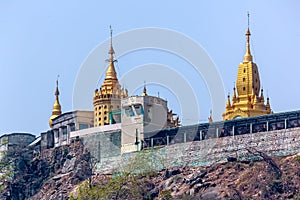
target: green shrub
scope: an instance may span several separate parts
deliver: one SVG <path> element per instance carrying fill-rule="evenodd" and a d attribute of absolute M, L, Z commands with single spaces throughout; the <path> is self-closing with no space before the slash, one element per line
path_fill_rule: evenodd
<path fill-rule="evenodd" d="M 296 161 L 300 162 L 300 156 L 297 156 L 293 159 Z"/>
<path fill-rule="evenodd" d="M 157 164 L 162 165 L 158 159 L 158 158 L 153 156 L 152 152 L 139 152 L 127 165 L 121 166 L 118 168 L 109 180 L 105 184 L 91 185 L 86 181 L 81 184 L 78 189 L 77 195 L 69 198 L 72 200 L 83 200 L 118 199 L 149 199 L 151 187 L 146 187 L 150 185 L 143 177 L 149 178 L 157 175 Z M 164 191 L 163 194 L 164 199 L 170 199 L 171 195 L 170 191 Z"/>
<path fill-rule="evenodd" d="M 171 191 L 169 190 L 162 190 L 160 193 L 159 198 L 163 200 L 168 200 L 172 199 Z"/>

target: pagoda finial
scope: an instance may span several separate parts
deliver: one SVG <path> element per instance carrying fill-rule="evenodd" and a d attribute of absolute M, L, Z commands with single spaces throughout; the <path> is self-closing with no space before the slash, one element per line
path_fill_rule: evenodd
<path fill-rule="evenodd" d="M 110 26 L 110 43 L 109 56 L 110 54 L 109 60 L 110 62 L 114 62 L 114 60 L 113 56 L 115 52 L 114 51 L 112 43 L 112 37 L 113 31 L 111 25 Z"/>
<path fill-rule="evenodd" d="M 212 113 L 212 108 L 210 111 L 210 115 L 208 119 L 208 122 L 211 122 L 209 123 L 213 122 Z"/>
<path fill-rule="evenodd" d="M 112 41 L 112 31 L 113 33 L 111 26 L 110 27 L 110 46 L 108 54 L 109 54 L 109 59 L 107 60 L 109 64 L 108 63 L 108 68 L 106 72 L 106 78 L 111 79 L 117 79 L 116 70 L 115 72 L 114 62 L 116 62 L 116 60 L 114 58 L 114 53 L 115 53 L 113 48 Z"/>
<path fill-rule="evenodd" d="M 248 28 L 249 30 L 250 22 L 249 20 L 250 16 L 249 11 L 247 12 L 248 22 Z"/>
<path fill-rule="evenodd" d="M 272 112 L 270 104 L 270 100 L 269 97 L 267 97 L 266 109 L 269 113 L 273 113 Z"/>
<path fill-rule="evenodd" d="M 146 82 L 144 80 L 144 86 L 142 96 L 147 96 Z"/>
<path fill-rule="evenodd" d="M 57 76 L 56 85 L 56 91 L 55 92 L 56 100 L 58 100 L 59 93 L 58 84 L 59 75 Z"/>
<path fill-rule="evenodd" d="M 112 35 L 113 31 L 111 25 L 110 26 L 110 32 L 111 44 L 112 42 Z"/>
<path fill-rule="evenodd" d="M 226 110 L 231 109 L 230 95 L 229 92 L 227 98 L 226 109 L 228 109 Z"/>
<path fill-rule="evenodd" d="M 268 113 L 272 113 L 271 107 L 270 104 L 270 100 L 268 92 L 268 89 L 267 92 L 267 96 L 266 109 L 270 112 Z"/>
<path fill-rule="evenodd" d="M 260 98 L 261 102 L 265 103 L 264 102 L 264 99 L 263 88 L 261 90 L 261 94 Z"/>
<path fill-rule="evenodd" d="M 59 95 L 58 82 L 59 74 L 56 81 L 56 89 L 55 93 L 56 99 L 54 105 L 53 104 L 52 114 L 49 120 L 49 125 L 51 129 L 52 127 L 52 121 L 55 117 L 59 116 L 62 112 L 61 110 L 61 106 L 59 102 Z"/>
<path fill-rule="evenodd" d="M 245 36 L 246 34 L 246 52 L 244 56 L 244 62 L 251 62 L 253 60 L 250 50 L 250 34 L 251 36 L 249 25 L 250 27 L 250 23 L 249 20 L 250 16 L 249 11 L 247 15 L 248 17 L 248 26 Z"/>
<path fill-rule="evenodd" d="M 235 82 L 234 81 L 233 92 L 232 103 L 236 103 L 237 99 L 236 92 Z"/>

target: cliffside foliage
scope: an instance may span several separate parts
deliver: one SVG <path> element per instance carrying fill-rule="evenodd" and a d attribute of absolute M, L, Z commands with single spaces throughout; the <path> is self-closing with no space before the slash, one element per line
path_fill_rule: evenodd
<path fill-rule="evenodd" d="M 1 183 L 0 187 L 0 191 L 2 191 L 5 189 L 10 188 L 14 178 L 19 175 L 23 173 L 24 173 L 26 166 L 28 163 L 30 159 L 25 153 L 25 150 L 21 148 L 17 147 L 10 147 L 9 149 L 3 148 L 4 149 L 0 151 L 0 183 Z M 4 147 L 9 143 L 6 141 L 2 141 L 2 143 L 0 147 Z M 8 191 L 8 194 L 6 191 L 7 195 L 10 195 Z"/>
<path fill-rule="evenodd" d="M 254 154 L 262 158 L 258 160 L 239 161 L 235 159 L 222 163 L 217 163 L 213 165 L 204 167 L 191 167 L 187 166 L 170 168 L 158 171 L 154 170 L 153 166 L 147 166 L 147 160 L 149 155 L 145 154 L 138 157 L 133 160 L 125 167 L 109 175 L 101 174 L 95 177 L 92 187 L 86 182 L 80 185 L 77 194 L 73 193 L 71 198 L 72 200 L 95 199 L 158 199 L 162 200 L 173 199 L 251 199 L 259 200 L 264 199 L 300 199 L 300 178 L 299 162 L 300 154 L 286 157 L 270 157 L 261 152 L 251 150 Z M 133 170 L 133 166 L 137 166 L 137 170 Z M 144 163 L 145 168 L 141 167 Z M 151 170 L 143 170 L 146 168 Z M 140 173 L 135 172 L 140 171 Z"/>
<path fill-rule="evenodd" d="M 157 168 L 163 165 L 163 161 L 159 158 L 153 158 L 151 152 L 141 152 L 131 160 L 128 164 L 115 170 L 111 176 L 106 180 L 108 181 L 98 184 L 90 184 L 86 181 L 79 186 L 78 193 L 77 195 L 72 195 L 70 199 L 73 200 L 84 200 L 91 199 L 89 200 L 106 199 L 152 199 L 158 195 L 158 191 L 156 190 L 154 184 L 148 179 L 157 175 Z"/>

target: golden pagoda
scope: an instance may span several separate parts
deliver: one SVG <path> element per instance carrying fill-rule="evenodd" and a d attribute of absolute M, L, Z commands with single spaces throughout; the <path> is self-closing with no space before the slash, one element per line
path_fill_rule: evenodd
<path fill-rule="evenodd" d="M 121 99 L 128 96 L 127 90 L 122 89 L 120 85 L 118 80 L 117 75 L 114 64 L 116 61 L 114 58 L 114 50 L 112 44 L 112 31 L 110 28 L 110 45 L 109 52 L 108 66 L 105 79 L 102 85 L 99 90 L 97 88 L 95 91 L 93 100 L 94 108 L 94 126 L 103 126 L 109 124 L 110 120 L 110 114 L 112 111 L 116 111 L 121 109 Z"/>
<path fill-rule="evenodd" d="M 49 125 L 51 129 L 52 127 L 52 120 L 58 116 L 61 115 L 62 111 L 61 113 L 61 106 L 59 102 L 59 94 L 58 83 L 58 79 L 56 82 L 56 89 L 55 93 L 56 99 L 54 105 L 53 104 L 52 114 L 49 120 Z"/>
<path fill-rule="evenodd" d="M 236 87 L 233 88 L 233 94 L 231 100 L 229 93 L 226 105 L 226 111 L 222 114 L 223 120 L 229 120 L 237 118 L 242 118 L 254 116 L 258 116 L 272 113 L 268 97 L 266 104 L 264 98 L 263 89 L 260 89 L 260 81 L 258 69 L 257 65 L 253 62 L 253 58 L 250 51 L 250 35 L 251 35 L 249 27 L 249 13 L 248 16 L 248 28 L 246 32 L 246 52 L 244 56 L 244 60 L 239 64 L 237 77 L 236 82 Z"/>

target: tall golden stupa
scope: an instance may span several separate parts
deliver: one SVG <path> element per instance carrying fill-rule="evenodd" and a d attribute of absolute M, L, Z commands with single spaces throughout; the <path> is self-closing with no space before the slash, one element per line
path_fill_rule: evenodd
<path fill-rule="evenodd" d="M 55 93 L 56 99 L 54 105 L 53 104 L 52 114 L 49 120 L 49 125 L 51 129 L 52 127 L 52 120 L 58 116 L 61 115 L 62 111 L 61 113 L 61 106 L 59 102 L 59 94 L 58 83 L 58 79 L 56 82 L 56 89 Z"/>
<path fill-rule="evenodd" d="M 222 114 L 223 120 L 229 120 L 237 118 L 242 118 L 254 116 L 258 116 L 272 113 L 268 96 L 266 103 L 264 98 L 263 89 L 260 89 L 260 81 L 258 69 L 257 65 L 253 62 L 253 58 L 251 54 L 250 47 L 250 35 L 251 35 L 249 27 L 249 13 L 248 15 L 248 28 L 246 32 L 246 52 L 244 56 L 244 60 L 239 64 L 237 77 L 236 82 L 236 88 L 234 87 L 233 91 L 233 95 L 231 101 L 229 94 L 227 100 L 225 113 Z"/>
<path fill-rule="evenodd" d="M 108 66 L 105 79 L 102 85 L 99 90 L 97 88 L 95 91 L 93 100 L 94 108 L 94 126 L 102 126 L 106 125 L 110 123 L 110 112 L 117 111 L 121 109 L 121 99 L 128 96 L 127 90 L 122 89 L 117 77 L 117 75 L 114 64 L 116 61 L 114 58 L 114 50 L 112 44 L 112 31 L 110 28 L 110 44 L 109 53 Z"/>

